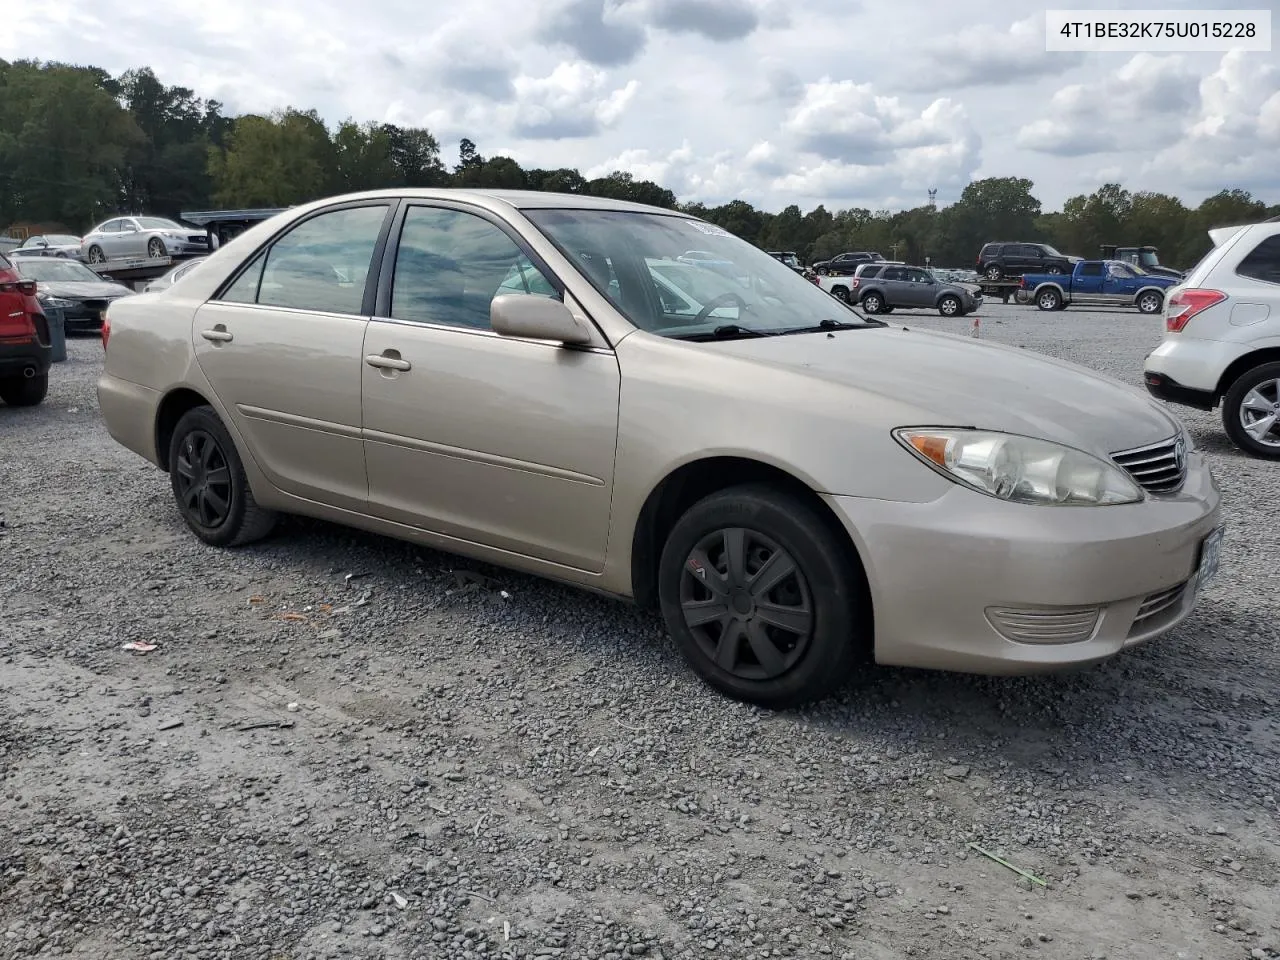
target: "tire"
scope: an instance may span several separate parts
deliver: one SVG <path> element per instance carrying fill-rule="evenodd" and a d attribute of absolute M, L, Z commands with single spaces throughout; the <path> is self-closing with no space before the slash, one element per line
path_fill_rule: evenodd
<path fill-rule="evenodd" d="M 200 406 L 188 411 L 179 421 L 174 431 L 169 450 L 171 485 L 179 512 L 193 533 L 207 544 L 220 547 L 237 547 L 262 539 L 271 532 L 277 521 L 277 514 L 258 505 L 253 496 L 240 458 L 228 431 L 210 406 Z M 213 488 L 215 498 L 226 503 L 226 508 L 215 512 L 217 503 L 190 491 L 193 481 L 197 490 Z M 199 458 L 206 467 L 191 469 L 190 461 Z M 220 479 L 211 482 L 206 478 L 216 474 Z M 189 439 L 193 445 L 186 450 Z"/>
<path fill-rule="evenodd" d="M 1002 279 L 1003 275 L 1003 271 L 1000 265 L 996 264 L 989 264 L 984 269 L 984 274 L 987 279 L 994 281 Z"/>
<path fill-rule="evenodd" d="M 1061 309 L 1064 305 L 1062 296 L 1056 289 L 1050 288 L 1036 294 L 1036 302 L 1039 309 L 1046 311 L 1053 311 Z"/>
<path fill-rule="evenodd" d="M 1245 372 L 1232 383 L 1223 398 L 1221 415 L 1225 431 L 1237 447 L 1253 456 L 1265 459 L 1280 459 L 1280 417 L 1275 416 L 1280 413 L 1280 361 L 1261 364 Z M 1245 428 L 1245 420 L 1255 421 L 1270 416 L 1274 425 L 1263 443 Z M 1272 409 L 1268 411 L 1260 401 L 1272 404 Z"/>
<path fill-rule="evenodd" d="M 106 259 L 102 248 L 95 244 L 91 245 L 87 253 L 89 263 L 94 264 L 106 263 Z"/>
<path fill-rule="evenodd" d="M 850 302 L 850 295 L 848 289 L 842 286 L 837 286 L 832 289 L 831 294 L 843 302 L 848 303 Z"/>
<path fill-rule="evenodd" d="M 829 273 L 828 269 L 824 266 L 816 269 L 815 272 L 820 276 L 827 276 Z"/>
<path fill-rule="evenodd" d="M 1050 266 L 1045 272 L 1051 275 L 1062 275 L 1064 271 L 1061 267 L 1055 266 Z"/>
<path fill-rule="evenodd" d="M 861 305 L 865 311 L 870 314 L 878 314 L 884 311 L 885 307 L 885 302 L 882 294 L 876 291 L 871 291 L 864 295 L 861 301 Z"/>
<path fill-rule="evenodd" d="M 1146 314 L 1150 315 L 1160 313 L 1164 304 L 1164 299 L 1163 295 L 1149 291 L 1140 296 L 1137 301 L 1137 307 L 1140 313 Z"/>
<path fill-rule="evenodd" d="M 163 242 L 159 237 L 153 237 L 148 241 L 147 252 L 149 259 L 160 259 L 167 256 L 167 251 Z"/>
<path fill-rule="evenodd" d="M 955 317 L 963 315 L 963 307 L 958 297 L 948 295 L 941 298 L 938 303 L 938 312 L 944 317 Z"/>
<path fill-rule="evenodd" d="M 49 376 L 47 372 L 30 378 L 19 376 L 0 379 L 0 400 L 12 407 L 27 407 L 39 405 L 47 396 Z"/>
<path fill-rule="evenodd" d="M 849 548 L 806 501 L 763 484 L 750 484 L 715 492 L 692 506 L 677 521 L 664 545 L 659 565 L 658 590 L 663 619 L 687 662 L 706 683 L 728 696 L 771 709 L 786 709 L 823 699 L 851 679 L 858 662 L 866 662 L 872 640 L 859 614 L 868 608 L 865 581 Z M 792 607 L 792 626 L 809 625 L 803 635 L 758 618 L 749 587 L 721 603 L 717 591 L 707 585 L 720 575 L 715 563 L 727 564 L 723 556 L 727 538 L 736 540 L 735 531 L 742 535 L 744 584 L 765 569 L 765 561 L 780 553 L 794 569 L 760 593 L 775 613 Z M 703 623 L 690 626 L 685 605 L 703 608 Z M 751 614 L 734 613 L 734 599 L 752 607 Z M 720 619 L 705 617 L 719 605 L 725 610 Z M 736 642 L 730 647 L 720 643 L 731 629 Z M 721 651 L 734 659 L 716 662 Z"/>

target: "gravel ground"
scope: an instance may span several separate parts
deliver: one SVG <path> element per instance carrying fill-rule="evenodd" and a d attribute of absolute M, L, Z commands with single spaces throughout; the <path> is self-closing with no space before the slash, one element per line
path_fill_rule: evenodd
<path fill-rule="evenodd" d="M 101 425 L 93 391 L 102 353 L 96 339 L 76 339 L 55 372 L 47 404 L 0 413 L 0 957 L 195 958 L 858 958 L 1280 958 L 1280 713 L 1276 701 L 1280 467 L 1238 456 L 1211 415 L 1182 412 L 1213 459 L 1231 520 L 1221 571 L 1191 619 L 1170 636 L 1089 671 L 1039 678 L 997 679 L 880 669 L 835 700 L 803 713 L 771 714 L 719 698 L 691 677 L 653 619 L 604 599 L 322 523 L 292 521 L 268 542 L 230 553 L 203 547 L 180 525 L 165 477 L 113 443 Z M 1130 312 L 1053 314 L 995 303 L 982 309 L 982 335 L 1084 363 L 1136 383 L 1159 324 Z M 971 841 L 1047 881 L 1041 887 L 967 847 Z M 897 313 L 907 326 L 967 328 L 970 321 Z M 128 640 L 156 644 L 147 655 L 122 651 Z"/>

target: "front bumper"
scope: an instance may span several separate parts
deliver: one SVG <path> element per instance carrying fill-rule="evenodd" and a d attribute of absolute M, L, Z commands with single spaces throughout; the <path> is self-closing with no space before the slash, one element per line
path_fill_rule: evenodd
<path fill-rule="evenodd" d="M 1129 505 L 1102 507 L 1035 507 L 1006 503 L 957 486 L 935 501 L 921 504 L 836 496 L 826 498 L 858 546 L 870 584 L 874 612 L 876 661 L 884 664 L 1000 675 L 1037 673 L 1092 664 L 1166 632 L 1190 614 L 1198 595 L 1196 575 L 1202 541 L 1220 525 L 1220 494 L 1201 453 L 1191 453 L 1186 484 L 1178 494 Z M 1011 639 L 1008 615 L 1066 625 L 1096 609 L 1095 624 L 1070 642 L 1030 642 Z"/>

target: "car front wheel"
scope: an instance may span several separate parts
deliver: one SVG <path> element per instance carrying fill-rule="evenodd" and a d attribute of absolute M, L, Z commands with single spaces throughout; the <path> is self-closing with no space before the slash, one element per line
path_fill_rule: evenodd
<path fill-rule="evenodd" d="M 866 583 L 847 549 L 810 504 L 768 486 L 752 484 L 717 492 L 696 503 L 677 521 L 664 546 L 659 566 L 659 598 L 665 623 L 688 663 L 708 684 L 731 697 L 773 709 L 786 709 L 824 698 L 848 681 L 871 641 L 861 628 Z"/>
<path fill-rule="evenodd" d="M 227 430 L 211 407 L 201 406 L 188 411 L 178 422 L 170 444 L 168 460 L 174 497 L 184 520 L 197 537 L 213 546 L 239 546 L 261 539 L 270 533 L 276 523 L 276 514 L 258 505 L 253 496 L 240 458 Z"/>
<path fill-rule="evenodd" d="M 1232 441 L 1241 449 L 1257 457 L 1268 459 L 1280 459 L 1280 362 L 1263 363 L 1246 372 L 1233 383 L 1223 398 L 1222 417 L 1225 430 Z"/>
<path fill-rule="evenodd" d="M 149 259 L 161 259 L 167 256 L 167 252 L 165 246 L 162 240 L 157 237 L 153 237 L 148 243 L 147 251 Z"/>
<path fill-rule="evenodd" d="M 953 296 L 944 296 L 938 303 L 938 309 L 940 314 L 945 317 L 953 317 L 962 314 L 962 306 L 958 298 Z"/>

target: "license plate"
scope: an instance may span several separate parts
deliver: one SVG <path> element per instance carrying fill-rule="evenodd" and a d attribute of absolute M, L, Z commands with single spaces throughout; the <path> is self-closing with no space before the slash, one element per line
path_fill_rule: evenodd
<path fill-rule="evenodd" d="M 1200 559 L 1196 576 L 1196 582 L 1197 589 L 1203 588 L 1208 581 L 1218 572 L 1224 528 L 1219 527 L 1206 537 L 1201 546 Z"/>

